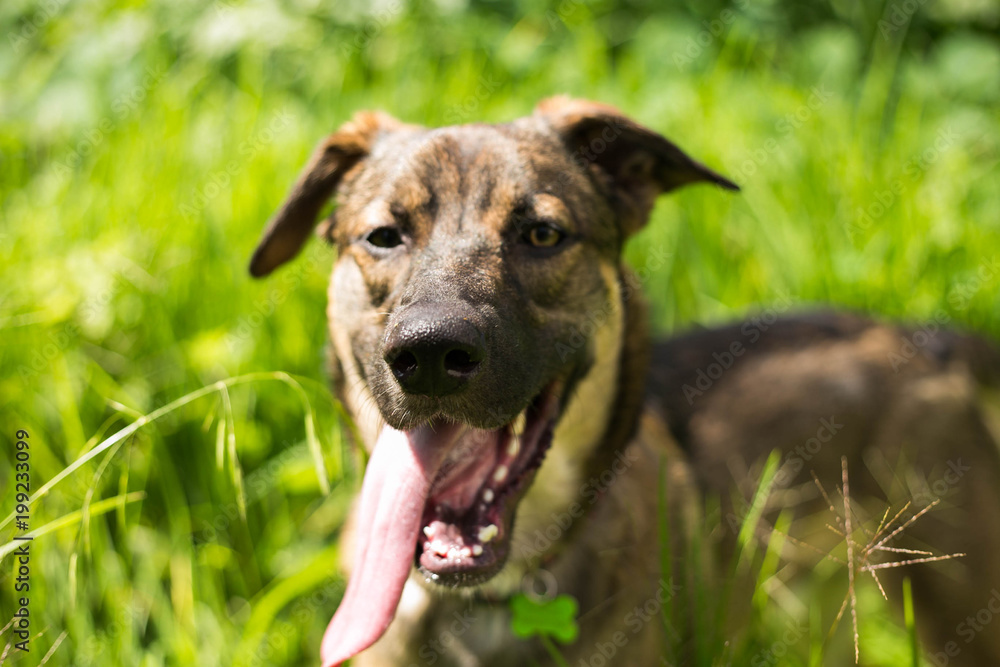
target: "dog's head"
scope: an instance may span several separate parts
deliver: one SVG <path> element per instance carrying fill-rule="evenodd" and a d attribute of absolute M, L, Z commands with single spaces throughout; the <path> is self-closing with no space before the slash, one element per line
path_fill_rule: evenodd
<path fill-rule="evenodd" d="M 410 566 L 416 563 L 430 579 L 446 585 L 476 585 L 496 575 L 509 556 L 515 511 L 553 441 L 584 440 L 587 447 L 599 442 L 607 425 L 607 407 L 593 398 L 612 393 L 622 335 L 619 255 L 625 240 L 643 226 L 657 196 L 685 184 L 707 181 L 735 190 L 733 183 L 688 157 L 670 141 L 605 105 L 556 97 L 541 103 L 533 115 L 504 125 L 471 125 L 432 129 L 405 125 L 381 113 L 361 113 L 323 142 L 266 231 L 250 265 L 252 274 L 261 277 L 294 256 L 309 236 L 325 203 L 336 194 L 338 205 L 320 230 L 339 250 L 330 289 L 329 317 L 341 391 L 372 453 L 359 507 L 359 542 L 350 586 L 324 643 L 325 663 L 336 663 L 374 642 L 391 620 Z M 562 467 L 583 465 L 563 460 Z"/>

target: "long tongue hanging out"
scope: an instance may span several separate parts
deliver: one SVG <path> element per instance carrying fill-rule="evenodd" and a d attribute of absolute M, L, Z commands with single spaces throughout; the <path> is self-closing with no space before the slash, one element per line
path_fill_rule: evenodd
<path fill-rule="evenodd" d="M 457 424 L 435 424 L 404 432 L 386 426 L 378 439 L 364 477 L 357 521 L 357 540 L 355 566 L 343 599 L 324 635 L 321 651 L 323 667 L 334 667 L 372 645 L 387 629 L 393 618 L 412 564 L 424 508 L 431 484 L 446 455 L 461 434 L 463 427 Z"/>

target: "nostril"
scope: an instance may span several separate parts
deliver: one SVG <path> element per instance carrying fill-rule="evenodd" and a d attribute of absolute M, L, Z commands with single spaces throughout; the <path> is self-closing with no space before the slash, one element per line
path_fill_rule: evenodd
<path fill-rule="evenodd" d="M 466 376 L 472 373 L 476 369 L 480 362 L 472 357 L 468 351 L 460 349 L 454 349 L 447 352 L 444 358 L 444 364 L 446 372 L 450 375 L 455 376 Z"/>
<path fill-rule="evenodd" d="M 418 362 L 416 357 L 412 352 L 404 350 L 396 356 L 396 357 L 389 365 L 395 377 L 399 380 L 404 380 L 412 376 L 418 370 Z"/>

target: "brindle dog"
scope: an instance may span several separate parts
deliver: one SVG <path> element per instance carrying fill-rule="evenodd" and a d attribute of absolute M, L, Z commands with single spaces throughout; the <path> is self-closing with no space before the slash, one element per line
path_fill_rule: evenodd
<path fill-rule="evenodd" d="M 250 266 L 253 276 L 264 276 L 299 252 L 325 203 L 336 194 L 338 205 L 319 232 L 339 250 L 328 295 L 336 391 L 352 413 L 371 457 L 345 542 L 351 582 L 322 643 L 323 664 L 408 665 L 551 664 L 542 644 L 512 637 L 507 599 L 526 582 L 573 596 L 579 603 L 580 640 L 560 649 L 574 666 L 614 646 L 614 664 L 657 665 L 664 654 L 689 664 L 686 639 L 669 638 L 661 621 L 634 614 L 654 599 L 692 609 L 695 587 L 685 542 L 701 526 L 702 498 L 721 497 L 720 528 L 701 541 L 731 552 L 743 502 L 757 489 L 762 460 L 774 449 L 783 457 L 759 531 L 766 541 L 773 508 L 797 508 L 793 534 L 823 549 L 842 539 L 806 520 L 818 509 L 820 525 L 836 521 L 811 481 L 813 473 L 831 494 L 842 481 L 842 458 L 851 474 L 852 522 L 875 529 L 884 508 L 917 498 L 910 514 L 938 497 L 941 505 L 906 528 L 907 547 L 965 557 L 909 568 L 926 649 L 951 664 L 1000 664 L 1000 632 L 975 630 L 1000 584 L 1000 460 L 981 397 L 1000 369 L 1000 354 L 978 339 L 934 329 L 915 331 L 838 313 L 768 319 L 651 345 L 637 281 L 619 259 L 624 242 L 644 226 L 658 195 L 700 181 L 736 191 L 735 184 L 684 154 L 670 141 L 602 104 L 556 97 L 541 103 L 533 115 L 505 124 L 425 129 L 371 111 L 359 114 L 322 143 L 261 239 Z M 820 557 L 786 542 L 785 561 Z M 675 555 L 670 572 L 662 572 L 663 531 Z M 736 586 L 733 607 L 747 606 L 750 590 Z M 898 599 L 899 579 L 882 578 Z"/>

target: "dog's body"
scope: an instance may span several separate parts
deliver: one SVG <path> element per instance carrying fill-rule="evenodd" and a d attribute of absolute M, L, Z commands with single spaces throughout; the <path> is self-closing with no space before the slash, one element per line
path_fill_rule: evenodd
<path fill-rule="evenodd" d="M 324 666 L 357 655 L 358 665 L 498 665 L 548 663 L 542 643 L 513 639 L 507 598 L 527 585 L 573 596 L 579 603 L 580 640 L 560 650 L 570 664 L 585 663 L 611 641 L 615 664 L 660 664 L 661 655 L 687 664 L 690 626 L 670 639 L 658 614 L 640 613 L 649 601 L 689 608 L 694 588 L 688 538 L 702 527 L 702 497 L 721 497 L 723 518 L 741 513 L 728 504 L 733 487 L 746 499 L 756 491 L 761 462 L 775 448 L 783 457 L 771 498 L 804 516 L 829 509 L 816 500 L 810 471 L 831 491 L 839 484 L 845 456 L 859 510 L 881 514 L 886 499 L 897 507 L 940 479 L 950 480 L 940 508 L 906 529 L 910 538 L 940 553 L 967 553 L 963 559 L 910 570 L 928 649 L 962 642 L 950 664 L 985 665 L 1000 660 L 1000 640 L 983 631 L 966 644 L 955 627 L 989 601 L 991 587 L 1000 585 L 1000 459 L 980 406 L 980 381 L 995 381 L 1000 357 L 985 343 L 944 332 L 922 332 L 932 345 L 901 347 L 911 333 L 851 316 L 822 314 L 694 334 L 651 347 L 641 294 L 618 258 L 625 239 L 643 225 L 658 194 L 699 180 L 735 189 L 731 183 L 608 106 L 559 98 L 543 103 L 534 116 L 508 124 L 424 130 L 378 114 L 362 114 L 324 142 L 259 246 L 250 270 L 260 276 L 292 257 L 307 237 L 324 202 L 336 192 L 340 204 L 322 230 L 340 249 L 328 297 L 336 386 L 372 456 L 347 546 L 351 584 L 324 641 Z M 734 549 L 735 535 L 725 519 L 707 539 L 725 553 Z M 794 533 L 822 548 L 828 539 L 802 528 Z"/>

